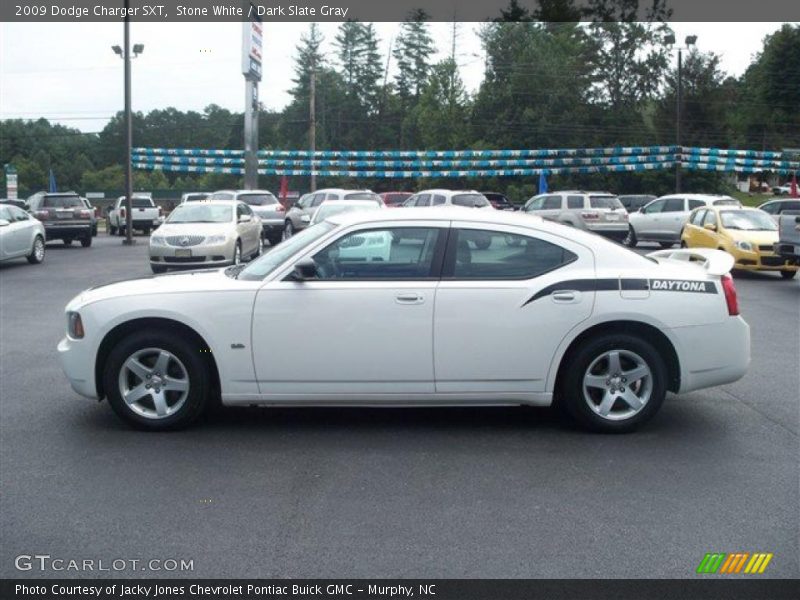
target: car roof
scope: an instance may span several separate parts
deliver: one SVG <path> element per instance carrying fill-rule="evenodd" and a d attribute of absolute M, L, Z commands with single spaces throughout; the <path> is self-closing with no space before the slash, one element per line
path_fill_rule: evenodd
<path fill-rule="evenodd" d="M 333 188 L 323 188 L 310 193 L 314 194 L 323 192 L 326 193 L 359 193 L 357 192 L 366 193 L 375 193 L 370 190 L 365 188 L 357 189 Z"/>

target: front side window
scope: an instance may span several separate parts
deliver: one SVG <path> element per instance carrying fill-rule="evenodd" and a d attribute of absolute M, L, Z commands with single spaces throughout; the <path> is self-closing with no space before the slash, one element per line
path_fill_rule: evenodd
<path fill-rule="evenodd" d="M 327 222 L 323 222 L 306 228 L 277 245 L 274 249 L 264 254 L 259 258 L 249 263 L 245 269 L 238 275 L 238 279 L 249 280 L 261 280 L 280 267 L 291 257 L 307 246 L 312 244 L 335 228 L 334 224 Z"/>
<path fill-rule="evenodd" d="M 544 201 L 546 197 L 544 196 L 539 196 L 530 199 L 525 205 L 524 210 L 527 211 L 539 210 L 542 208 Z"/>
<path fill-rule="evenodd" d="M 14 221 L 25 221 L 29 219 L 28 214 L 24 211 L 14 206 L 7 206 L 8 210 L 10 214 Z"/>
<path fill-rule="evenodd" d="M 434 255 L 440 228 L 404 227 L 394 227 L 356 231 L 346 234 L 313 256 L 319 280 L 415 280 L 431 278 Z"/>
<path fill-rule="evenodd" d="M 684 209 L 684 199 L 680 198 L 671 198 L 666 201 L 662 212 L 682 212 Z"/>
<path fill-rule="evenodd" d="M 441 195 L 434 195 L 433 198 L 433 205 L 435 206 L 439 205 L 443 205 L 447 202 L 445 196 Z"/>
<path fill-rule="evenodd" d="M 547 196 L 544 200 L 542 207 L 542 209 L 546 210 L 551 209 L 561 209 L 561 196 Z"/>
<path fill-rule="evenodd" d="M 575 254 L 555 244 L 532 237 L 495 231 L 467 229 L 458 229 L 456 235 L 451 234 L 446 263 L 447 278 L 477 280 L 516 280 L 536 277 L 570 263 L 578 258 Z"/>
<path fill-rule="evenodd" d="M 666 202 L 666 200 L 658 200 L 653 202 L 652 202 L 646 206 L 643 210 L 644 213 L 649 214 L 661 213 L 663 209 Z"/>
<path fill-rule="evenodd" d="M 310 202 L 310 207 L 316 207 L 320 205 L 325 199 L 325 194 L 315 194 L 312 199 L 311 204 Z M 331 199 L 336 199 L 332 197 Z"/>
<path fill-rule="evenodd" d="M 431 199 L 429 194 L 420 194 L 417 198 L 415 206 L 420 207 L 425 207 L 430 206 Z"/>
<path fill-rule="evenodd" d="M 708 210 L 705 216 L 703 221 L 703 225 L 712 225 L 716 226 L 717 222 L 716 213 L 712 210 Z"/>
<path fill-rule="evenodd" d="M 582 209 L 584 204 L 582 196 L 571 195 L 567 197 L 567 209 Z"/>
<path fill-rule="evenodd" d="M 706 210 L 700 209 L 693 213 L 690 220 L 691 224 L 699 227 L 702 226 L 704 215 L 705 217 Z"/>

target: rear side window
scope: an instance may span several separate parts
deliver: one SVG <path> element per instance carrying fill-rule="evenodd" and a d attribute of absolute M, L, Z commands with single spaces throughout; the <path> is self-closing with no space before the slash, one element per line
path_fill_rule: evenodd
<path fill-rule="evenodd" d="M 536 277 L 570 263 L 578 258 L 575 254 L 557 245 L 533 237 L 487 230 L 459 229 L 456 236 L 451 235 L 446 271 L 449 279 L 488 280 L 516 280 Z"/>
<path fill-rule="evenodd" d="M 475 208 L 482 208 L 490 205 L 489 201 L 481 194 L 457 194 L 452 197 L 452 204 L 454 205 Z"/>
<path fill-rule="evenodd" d="M 625 208 L 616 196 L 589 196 L 591 208 L 614 209 Z"/>
<path fill-rule="evenodd" d="M 417 198 L 415 206 L 420 207 L 425 207 L 430 206 L 431 198 L 430 194 L 420 194 Z"/>
<path fill-rule="evenodd" d="M 668 198 L 662 211 L 663 212 L 682 212 L 684 209 L 684 199 L 680 198 Z"/>
<path fill-rule="evenodd" d="M 582 196 L 571 195 L 567 197 L 567 209 L 582 209 L 584 204 Z"/>
<path fill-rule="evenodd" d="M 704 206 L 704 202 L 700 200 L 689 199 L 688 204 L 689 211 L 690 210 Z"/>
<path fill-rule="evenodd" d="M 46 208 L 82 208 L 84 207 L 79 196 L 45 196 L 41 205 Z"/>

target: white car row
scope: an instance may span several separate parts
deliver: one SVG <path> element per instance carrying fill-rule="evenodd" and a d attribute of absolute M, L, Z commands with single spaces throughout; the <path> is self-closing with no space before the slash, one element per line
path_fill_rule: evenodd
<path fill-rule="evenodd" d="M 72 389 L 89 398 L 106 398 L 118 416 L 139 429 L 171 429 L 189 425 L 217 398 L 231 406 L 526 404 L 540 406 L 558 404 L 587 428 L 611 432 L 631 431 L 656 414 L 668 391 L 681 393 L 735 381 L 745 373 L 750 359 L 749 327 L 739 315 L 729 254 L 714 250 L 664 250 L 644 257 L 600 237 L 530 215 L 452 208 L 363 211 L 333 215 L 292 237 L 247 265 L 128 281 L 96 287 L 77 295 L 66 307 L 67 333 L 57 348 Z"/>

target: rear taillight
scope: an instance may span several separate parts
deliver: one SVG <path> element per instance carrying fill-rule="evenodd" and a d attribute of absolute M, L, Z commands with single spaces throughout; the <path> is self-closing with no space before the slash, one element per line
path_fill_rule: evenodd
<path fill-rule="evenodd" d="M 126 209 L 124 208 L 120 208 L 120 216 L 121 218 L 125 218 L 126 216 Z"/>
<path fill-rule="evenodd" d="M 84 210 L 80 210 L 79 213 L 80 218 L 91 218 L 92 214 L 91 210 L 86 209 Z"/>
<path fill-rule="evenodd" d="M 595 212 L 582 212 L 581 214 L 582 218 L 591 220 L 593 219 L 597 219 L 599 218 L 599 214 Z"/>
<path fill-rule="evenodd" d="M 739 310 L 737 293 L 733 279 L 730 274 L 727 274 L 722 277 L 722 285 L 727 305 L 729 315 L 734 316 L 739 315 Z"/>
<path fill-rule="evenodd" d="M 283 205 L 279 204 L 275 209 L 275 211 L 281 213 L 281 212 L 285 212 L 286 209 L 285 208 Z"/>
<path fill-rule="evenodd" d="M 38 219 L 43 220 L 47 220 L 49 217 L 49 211 L 45 210 L 37 210 L 32 214 Z"/>

